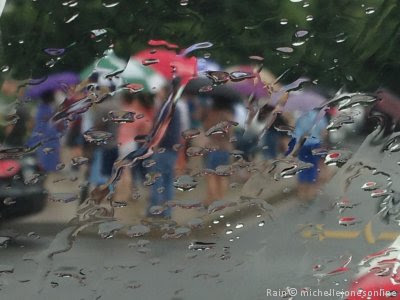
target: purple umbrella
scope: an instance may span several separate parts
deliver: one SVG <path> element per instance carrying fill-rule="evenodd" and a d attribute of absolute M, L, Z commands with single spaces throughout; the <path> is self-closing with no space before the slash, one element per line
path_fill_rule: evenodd
<path fill-rule="evenodd" d="M 309 111 L 321 105 L 327 101 L 327 99 L 319 94 L 312 91 L 306 91 L 292 91 L 289 93 L 289 97 L 287 102 L 283 110 L 288 112 L 297 111 Z M 273 93 L 270 105 L 276 105 L 278 101 L 281 97 L 285 91 L 279 91 L 281 92 Z"/>
<path fill-rule="evenodd" d="M 32 80 L 27 84 L 30 86 L 27 90 L 25 94 L 25 98 L 30 98 L 35 99 L 40 98 L 46 93 L 50 91 L 64 90 L 71 85 L 79 84 L 80 80 L 77 74 L 70 72 L 59 73 L 50 75 L 43 80 L 37 81 L 39 80 Z"/>
<path fill-rule="evenodd" d="M 264 98 L 265 97 L 269 97 L 269 94 L 264 85 L 261 81 L 260 75 L 256 73 L 253 74 L 257 77 L 258 77 L 258 80 L 256 85 L 254 85 L 254 79 L 247 79 L 239 82 L 231 83 L 230 84 L 232 87 L 242 95 L 246 97 L 250 96 L 253 92 L 256 99 Z M 233 71 L 238 71 L 250 73 L 253 73 L 253 68 L 249 66 L 239 66 L 237 67 L 228 68 L 230 69 L 228 71 L 232 72 Z"/>

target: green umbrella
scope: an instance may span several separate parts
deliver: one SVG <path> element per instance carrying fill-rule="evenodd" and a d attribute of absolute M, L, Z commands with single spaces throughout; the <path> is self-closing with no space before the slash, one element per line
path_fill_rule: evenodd
<path fill-rule="evenodd" d="M 145 91 L 153 93 L 157 92 L 166 82 L 163 76 L 131 57 L 128 62 L 116 56 L 112 50 L 110 50 L 105 55 L 83 70 L 80 74 L 81 79 L 84 80 L 90 77 L 94 73 L 98 73 L 98 84 L 102 86 L 114 86 L 117 88 L 127 84 L 135 83 L 143 85 Z"/>

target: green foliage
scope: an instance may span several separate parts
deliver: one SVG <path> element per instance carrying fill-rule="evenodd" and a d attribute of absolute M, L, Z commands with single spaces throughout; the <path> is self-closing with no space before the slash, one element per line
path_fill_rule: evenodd
<path fill-rule="evenodd" d="M 1 39 L 0 66 L 9 65 L 11 70 L 4 74 L 20 79 L 40 77 L 48 73 L 66 69 L 80 71 L 113 44 L 117 54 L 127 59 L 130 55 L 146 46 L 149 39 L 163 39 L 186 47 L 198 42 L 209 41 L 214 43 L 214 47 L 205 51 L 198 51 L 197 56 L 210 51 L 212 58 L 223 65 L 248 64 L 250 55 L 262 55 L 265 59 L 265 66 L 278 74 L 290 68 L 292 77 L 306 74 L 324 85 L 335 88 L 345 85 L 352 89 L 373 90 L 382 84 L 394 88 L 400 73 L 399 65 L 400 33 L 400 5 L 397 0 L 309 0 L 309 6 L 303 8 L 305 1 L 295 3 L 288 0 L 189 0 L 188 6 L 181 6 L 178 0 L 122 0 L 114 7 L 105 7 L 101 0 L 80 0 L 76 6 L 70 7 L 64 4 L 73 1 L 63 0 L 16 0 L 8 2 L 5 11 L 0 19 Z M 53 58 L 44 52 L 44 48 L 66 48 L 66 52 L 54 65 L 48 62 Z M 309 32 L 303 45 L 296 47 L 292 46 L 295 31 L 304 30 Z M 108 34 L 91 39 L 91 30 L 105 28 Z M 279 47 L 292 47 L 295 51 L 288 56 L 275 51 Z M 370 15 L 366 13 L 367 7 L 373 7 L 376 11 Z M 77 13 L 78 17 L 69 23 L 65 22 Z M 287 25 L 279 24 L 282 18 L 289 20 Z M 307 16 L 313 16 L 313 21 L 307 21 Z M 113 0 L 102 0 L 110 4 Z"/>

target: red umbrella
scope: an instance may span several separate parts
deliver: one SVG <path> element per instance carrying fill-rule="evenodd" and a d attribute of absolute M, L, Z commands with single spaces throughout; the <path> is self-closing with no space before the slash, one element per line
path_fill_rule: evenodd
<path fill-rule="evenodd" d="M 152 68 L 156 71 L 163 75 L 166 79 L 170 80 L 174 78 L 174 76 L 180 77 L 183 84 L 187 83 L 191 79 L 197 75 L 197 59 L 194 57 L 187 57 L 179 55 L 174 51 L 165 49 L 146 49 L 134 55 L 134 58 L 140 61 L 144 64 Z"/>

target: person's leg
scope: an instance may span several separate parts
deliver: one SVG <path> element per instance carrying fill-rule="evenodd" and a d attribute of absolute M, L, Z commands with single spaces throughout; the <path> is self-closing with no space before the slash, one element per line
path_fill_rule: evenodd
<path fill-rule="evenodd" d="M 110 177 L 112 173 L 112 169 L 115 161 L 117 160 L 118 156 L 118 147 L 113 147 L 111 148 L 105 148 L 103 151 L 103 157 L 102 161 L 101 172 L 104 176 L 108 178 Z"/>
<path fill-rule="evenodd" d="M 274 129 L 270 129 L 265 134 L 263 138 L 264 146 L 263 145 L 263 150 L 262 152 L 265 159 L 274 159 L 277 157 L 278 139 L 278 134 Z"/>
<path fill-rule="evenodd" d="M 303 201 L 309 201 L 314 199 L 317 194 L 318 189 L 318 185 L 317 181 L 318 177 L 318 165 L 319 157 L 313 155 L 311 150 L 320 146 L 318 145 L 312 145 L 310 146 L 304 146 L 300 149 L 299 154 L 299 159 L 305 162 L 312 163 L 313 165 L 312 167 L 304 170 L 299 173 L 298 178 L 298 197 Z"/>
<path fill-rule="evenodd" d="M 173 184 L 175 176 L 175 168 L 177 161 L 178 154 L 174 151 L 169 150 L 164 153 L 163 159 L 165 164 L 164 167 L 165 173 L 164 171 L 163 178 L 163 187 L 164 189 L 162 194 L 164 194 L 164 203 L 173 200 L 174 196 L 174 188 Z M 164 216 L 169 217 L 171 216 L 171 209 L 169 208 L 164 212 Z"/>
<path fill-rule="evenodd" d="M 207 196 L 203 203 L 206 207 L 210 205 L 213 202 L 217 200 L 218 200 L 218 180 L 219 176 L 215 175 L 208 175 L 206 176 L 207 190 Z"/>
<path fill-rule="evenodd" d="M 216 184 L 217 186 L 217 191 L 216 195 L 218 200 L 223 199 L 227 192 L 229 185 L 229 179 L 224 176 L 217 176 Z"/>
<path fill-rule="evenodd" d="M 155 154 L 152 158 L 156 161 L 156 165 L 152 168 L 150 168 L 152 172 L 157 172 L 161 173 L 161 177 L 157 179 L 155 183 L 151 186 L 150 193 L 150 202 L 151 206 L 162 206 L 168 201 L 173 199 L 174 193 L 173 181 L 174 179 L 174 170 L 177 157 L 176 153 L 172 151 L 166 151 L 163 153 Z M 163 216 L 170 216 L 170 209 L 168 209 L 161 214 Z M 163 190 L 160 194 L 160 189 L 161 187 Z"/>

